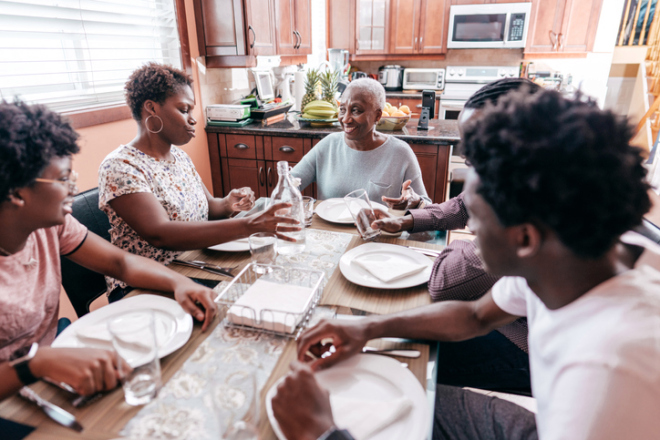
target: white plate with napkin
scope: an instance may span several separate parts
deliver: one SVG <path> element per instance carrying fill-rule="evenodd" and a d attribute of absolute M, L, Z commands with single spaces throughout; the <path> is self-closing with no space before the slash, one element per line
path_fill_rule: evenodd
<path fill-rule="evenodd" d="M 160 358 L 170 354 L 185 344 L 192 334 L 193 322 L 192 317 L 174 300 L 162 296 L 147 294 L 143 294 L 132 297 L 126 298 L 103 307 L 88 314 L 75 321 L 64 330 L 52 343 L 52 347 L 82 347 L 108 349 L 112 349 L 112 343 L 111 336 L 107 328 L 107 322 L 117 316 L 130 312 L 145 310 L 152 310 L 155 318 L 156 337 L 158 345 L 158 354 Z"/>
<path fill-rule="evenodd" d="M 248 238 L 243 238 L 208 247 L 208 249 L 212 250 L 228 252 L 241 252 L 250 251 L 249 242 Z"/>
<path fill-rule="evenodd" d="M 401 246 L 382 243 L 367 243 L 350 250 L 341 257 L 339 264 L 340 271 L 348 280 L 358 285 L 382 289 L 395 289 L 413 287 L 428 282 L 432 270 L 433 264 L 429 258 L 417 252 Z"/>
<path fill-rule="evenodd" d="M 349 225 L 354 223 L 353 218 L 343 198 L 333 198 L 322 201 L 315 209 L 316 214 L 323 219 L 332 223 L 345 224 Z M 371 205 L 373 209 L 377 209 L 384 212 L 388 212 L 388 207 L 372 201 Z"/>
<path fill-rule="evenodd" d="M 315 373 L 320 386 L 330 391 L 330 401 L 335 422 L 338 428 L 348 430 L 356 440 L 387 440 L 396 439 L 425 440 L 430 428 L 431 418 L 430 406 L 425 391 L 415 376 L 398 361 L 384 356 L 366 355 L 359 354 L 328 369 Z M 277 391 L 278 381 L 268 392 L 265 399 L 267 414 L 272 427 L 279 440 L 287 440 L 283 435 L 273 414 L 271 402 Z"/>

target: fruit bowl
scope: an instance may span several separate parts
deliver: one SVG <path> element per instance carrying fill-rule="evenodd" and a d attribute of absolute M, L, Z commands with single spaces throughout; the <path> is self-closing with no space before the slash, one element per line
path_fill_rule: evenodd
<path fill-rule="evenodd" d="M 297 118 L 300 122 L 309 124 L 313 127 L 329 127 L 335 125 L 333 124 L 339 120 L 337 118 L 321 119 L 302 118 L 299 114 Z"/>
<path fill-rule="evenodd" d="M 398 131 L 403 129 L 410 119 L 410 114 L 405 116 L 383 116 L 379 121 L 376 127 L 378 130 L 385 131 Z"/>

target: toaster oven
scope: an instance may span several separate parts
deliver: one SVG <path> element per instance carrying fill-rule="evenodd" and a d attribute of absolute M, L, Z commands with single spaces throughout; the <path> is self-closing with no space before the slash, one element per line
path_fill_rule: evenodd
<path fill-rule="evenodd" d="M 440 90 L 444 89 L 445 69 L 437 68 L 405 68 L 403 75 L 403 84 L 402 88 L 405 90 Z"/>

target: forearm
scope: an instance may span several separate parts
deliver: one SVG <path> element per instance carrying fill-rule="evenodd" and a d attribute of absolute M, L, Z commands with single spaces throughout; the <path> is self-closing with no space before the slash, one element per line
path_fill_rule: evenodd
<path fill-rule="evenodd" d="M 9 366 L 9 362 L 0 363 L 0 376 L 2 379 L 0 382 L 0 401 L 16 393 L 23 385 L 19 379 L 13 367 Z"/>
<path fill-rule="evenodd" d="M 464 228 L 467 224 L 468 218 L 467 211 L 463 203 L 462 194 L 441 204 L 434 204 L 427 206 L 423 209 L 410 210 L 409 214 L 414 218 L 415 222 L 413 232 L 420 232 L 430 230 L 447 230 Z"/>
<path fill-rule="evenodd" d="M 201 222 L 167 221 L 152 226 L 143 238 L 155 247 L 179 251 L 203 248 L 249 236 L 252 232 L 247 218 L 240 219 L 230 219 Z"/>
<path fill-rule="evenodd" d="M 234 212 L 231 208 L 226 198 L 212 198 L 208 201 L 209 205 L 209 220 L 217 220 L 229 218 Z"/>
<path fill-rule="evenodd" d="M 130 286 L 138 288 L 143 288 L 167 292 L 173 292 L 184 283 L 192 282 L 188 278 L 173 271 L 162 264 L 150 259 L 131 254 L 123 251 L 121 255 L 114 259 L 114 264 L 110 266 L 107 275 L 123 281 Z"/>

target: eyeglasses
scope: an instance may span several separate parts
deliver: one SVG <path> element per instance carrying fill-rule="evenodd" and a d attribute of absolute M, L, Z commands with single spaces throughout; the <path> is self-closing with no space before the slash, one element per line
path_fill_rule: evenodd
<path fill-rule="evenodd" d="M 72 170 L 69 177 L 60 179 L 54 179 L 34 178 L 35 182 L 48 183 L 57 183 L 63 185 L 68 188 L 69 193 L 74 195 L 78 193 L 77 183 L 78 174 Z"/>

